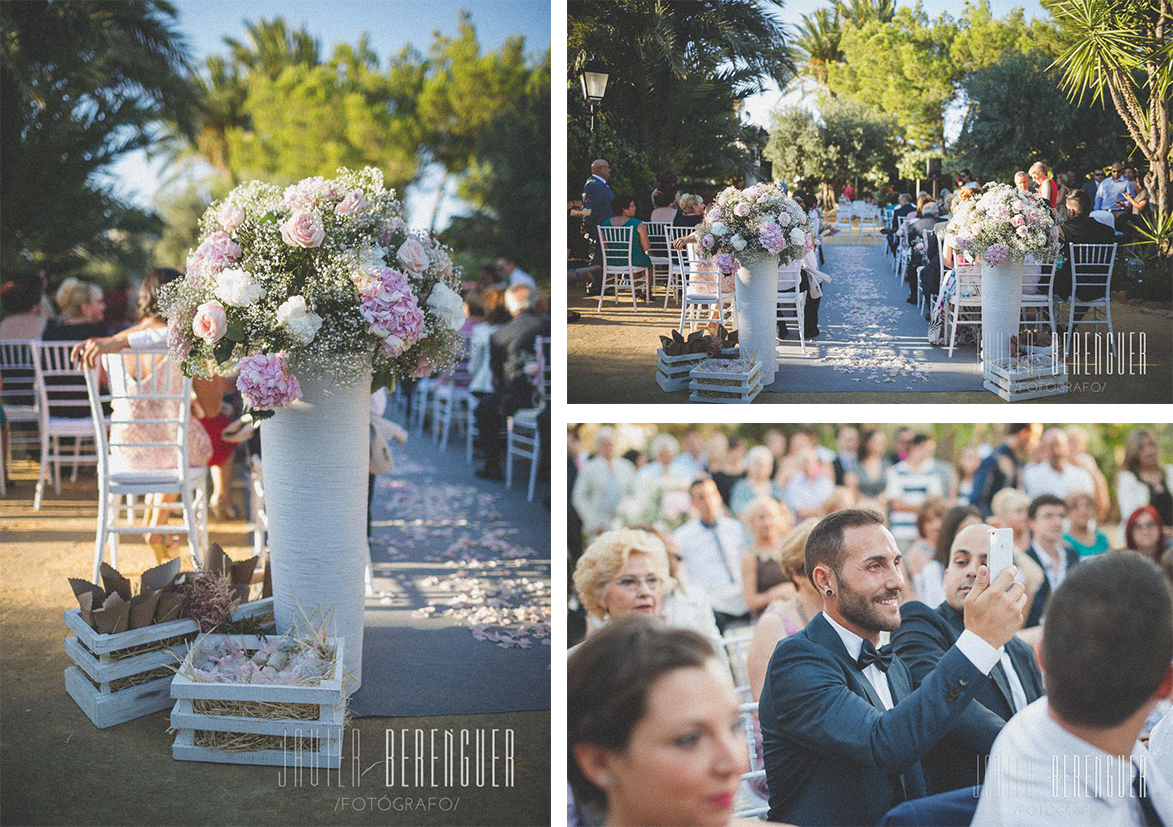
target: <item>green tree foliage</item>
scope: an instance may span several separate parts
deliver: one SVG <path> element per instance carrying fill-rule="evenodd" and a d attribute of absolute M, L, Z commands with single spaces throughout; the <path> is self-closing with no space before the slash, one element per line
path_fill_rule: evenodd
<path fill-rule="evenodd" d="M 820 89 L 828 91 L 828 67 L 843 60 L 843 54 L 839 47 L 842 34 L 841 25 L 836 8 L 821 8 L 810 14 L 802 15 L 802 23 L 797 26 L 797 36 L 794 42 L 801 77 L 811 79 Z"/>
<path fill-rule="evenodd" d="M 129 266 L 142 262 L 144 234 L 158 230 L 158 218 L 123 201 L 102 174 L 122 154 L 151 145 L 157 121 L 168 118 L 190 134 L 193 130 L 193 97 L 185 78 L 188 60 L 185 42 L 174 30 L 175 10 L 162 0 L 134 0 L 118 3 L 51 2 L 30 0 L 2 5 L 3 38 L 0 47 L 0 93 L 4 106 L 0 126 L 0 263 L 1 267 L 36 266 L 58 275 L 120 262 Z"/>
<path fill-rule="evenodd" d="M 1057 172 L 1068 169 L 1081 173 L 1126 155 L 1128 149 L 1124 126 L 1115 111 L 1089 102 L 1078 106 L 1069 102 L 1046 69 L 1052 60 L 1039 51 L 1026 54 L 1009 51 L 997 62 L 974 72 L 965 79 L 964 88 L 970 103 L 968 118 L 953 148 L 960 165 L 979 169 L 985 178 L 1011 180 L 1016 171 L 1026 169 L 1035 161 L 1045 161 Z"/>
<path fill-rule="evenodd" d="M 764 156 L 774 164 L 774 178 L 807 184 L 816 181 L 827 183 L 837 192 L 848 182 L 858 178 L 875 185 L 885 182 L 895 162 L 895 140 L 897 128 L 893 119 L 858 101 L 827 97 L 820 100 L 818 121 L 804 108 L 783 109 L 775 118 Z"/>
<path fill-rule="evenodd" d="M 719 181 L 740 177 L 753 166 L 752 138 L 737 113 L 740 102 L 772 79 L 785 86 L 794 72 L 786 31 L 769 12 L 769 6 L 781 6 L 779 0 L 623 0 L 606 3 L 572 0 L 568 5 L 569 119 L 586 121 L 586 111 L 577 76 L 588 59 L 600 59 L 610 68 L 610 81 L 600 109 L 600 122 L 612 128 L 615 138 L 630 145 L 629 153 L 646 153 L 654 171 L 674 170 L 686 177 Z M 590 158 L 572 153 L 569 159 L 569 185 L 577 187 Z"/>

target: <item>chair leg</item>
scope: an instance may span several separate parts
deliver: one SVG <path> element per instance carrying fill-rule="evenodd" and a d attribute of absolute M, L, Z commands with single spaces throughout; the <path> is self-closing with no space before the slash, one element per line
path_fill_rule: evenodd
<path fill-rule="evenodd" d="M 47 482 L 49 471 L 50 437 L 46 434 L 42 432 L 41 439 L 41 451 L 38 476 L 34 498 L 34 510 L 40 511 L 45 483 Z"/>
<path fill-rule="evenodd" d="M 96 532 L 92 582 L 100 583 L 100 570 L 109 527 L 109 496 L 103 489 L 99 496 L 99 512 L 97 518 L 97 528 Z"/>
<path fill-rule="evenodd" d="M 533 437 L 535 442 L 532 453 L 530 457 L 531 461 L 527 498 L 528 503 L 533 501 L 535 489 L 537 472 L 540 454 L 540 438 L 537 429 L 535 428 Z"/>
<path fill-rule="evenodd" d="M 118 568 L 119 533 L 111 531 L 108 535 L 108 540 L 110 556 L 110 565 L 116 569 Z M 111 496 L 111 502 L 112 508 L 110 512 L 110 517 L 112 525 L 117 523 L 120 496 Z"/>
<path fill-rule="evenodd" d="M 70 480 L 71 484 L 77 482 L 82 437 L 74 437 L 74 462 L 73 460 Z"/>
<path fill-rule="evenodd" d="M 505 484 L 507 488 L 511 488 L 512 480 L 514 454 L 513 449 L 513 421 L 511 417 L 507 423 L 506 467 L 505 476 Z"/>
<path fill-rule="evenodd" d="M 1109 336 L 1109 343 L 1111 352 L 1113 357 L 1116 357 L 1116 352 L 1114 334 L 1111 316 L 1111 312 L 1110 297 L 1109 302 L 1105 307 L 1105 314 Z"/>
<path fill-rule="evenodd" d="M 605 296 L 607 284 L 607 277 L 605 269 L 600 279 L 602 279 L 597 310 L 601 312 L 601 307 Z"/>
<path fill-rule="evenodd" d="M 195 512 L 195 506 L 196 488 L 185 485 L 181 498 L 184 521 L 187 531 L 188 550 L 194 567 L 199 569 L 199 559 L 197 547 L 198 541 L 198 530 Z"/>
<path fill-rule="evenodd" d="M 796 301 L 796 308 L 797 324 L 800 341 L 801 352 L 806 356 L 805 335 L 805 298 L 800 296 Z"/>
<path fill-rule="evenodd" d="M 952 320 L 950 328 L 950 341 L 948 354 L 951 358 L 953 354 L 956 338 L 958 322 L 959 307 L 954 309 L 952 316 Z"/>

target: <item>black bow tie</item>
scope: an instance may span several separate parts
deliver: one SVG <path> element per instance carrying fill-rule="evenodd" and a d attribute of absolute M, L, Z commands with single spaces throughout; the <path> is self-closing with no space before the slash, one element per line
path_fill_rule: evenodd
<path fill-rule="evenodd" d="M 864 640 L 858 657 L 856 661 L 857 666 L 861 671 L 874 663 L 881 671 L 886 673 L 890 667 L 893 655 L 890 646 L 884 646 L 878 652 L 870 641 Z"/>

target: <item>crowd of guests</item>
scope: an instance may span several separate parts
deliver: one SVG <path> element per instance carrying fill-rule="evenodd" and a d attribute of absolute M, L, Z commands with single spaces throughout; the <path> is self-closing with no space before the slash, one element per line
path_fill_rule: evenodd
<path fill-rule="evenodd" d="M 728 824 L 749 757 L 737 701 L 758 703 L 752 731 L 765 778 L 753 782 L 773 821 L 801 824 L 873 824 L 904 801 L 974 808 L 988 757 L 1021 750 L 1043 762 L 1032 769 L 998 766 L 998 778 L 1017 773 L 1022 797 L 1004 799 L 990 784 L 982 793 L 975 824 L 1060 823 L 1013 812 L 1013 805 L 1039 803 L 1051 748 L 1128 754 L 1139 734 L 1152 732 L 1149 746 L 1173 769 L 1173 715 L 1165 720 L 1173 684 L 1173 626 L 1168 599 L 1173 573 L 1173 464 L 1162 464 L 1154 435 L 1144 427 L 1128 433 L 1112 487 L 1088 450 L 1086 430 L 1009 425 L 1000 443 L 961 446 L 956 463 L 939 460 L 933 437 L 910 428 L 864 431 L 841 425 L 832 448 L 812 428 L 770 429 L 756 447 L 722 432 L 657 435 L 641 450 L 618 454 L 621 432 L 605 426 L 595 433 L 595 453 L 584 452 L 574 429 L 567 434 L 570 482 L 570 572 L 586 624 L 572 624 L 568 671 L 568 742 L 575 817 L 589 824 Z M 690 512 L 673 531 L 665 523 L 622 525 L 623 498 L 654 487 L 689 492 Z M 1014 566 L 992 578 L 986 568 L 993 527 L 1012 530 Z M 1145 778 L 1156 812 L 1173 817 L 1173 779 Z M 1095 811 L 1110 819 L 1138 803 L 1109 798 Z M 740 667 L 729 643 L 745 641 Z M 671 732 L 695 746 L 672 748 Z M 1119 513 L 1120 533 L 1104 528 Z M 693 692 L 709 697 L 694 707 Z"/>

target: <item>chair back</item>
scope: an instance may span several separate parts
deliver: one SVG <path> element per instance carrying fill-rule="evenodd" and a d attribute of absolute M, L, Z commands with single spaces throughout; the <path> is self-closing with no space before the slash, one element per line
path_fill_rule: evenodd
<path fill-rule="evenodd" d="M 551 346 L 552 338 L 547 336 L 538 336 L 535 343 L 539 368 L 542 377 L 541 382 L 542 399 L 548 403 L 551 398 L 552 378 L 551 353 Z"/>
<path fill-rule="evenodd" d="M 187 442 L 192 392 L 192 382 L 169 357 L 166 349 L 153 348 L 103 355 L 100 363 L 108 378 L 108 392 L 102 393 L 98 367 L 84 371 L 91 413 L 94 421 L 100 480 L 105 480 L 113 472 L 143 470 L 176 472 L 176 481 L 183 481 L 188 467 Z M 148 455 L 155 459 L 144 461 Z"/>
<path fill-rule="evenodd" d="M 797 292 L 799 287 L 801 276 L 802 260 L 800 259 L 788 264 L 780 265 L 778 271 L 778 293 L 791 292 Z"/>
<path fill-rule="evenodd" d="M 1057 262 L 1034 262 L 1024 264 L 1023 277 L 1023 296 L 1030 296 L 1046 295 L 1050 297 L 1053 293 L 1053 285 Z"/>
<path fill-rule="evenodd" d="M 1072 280 L 1071 291 L 1074 296 L 1078 288 L 1095 288 L 1097 296 L 1102 289 L 1105 300 L 1109 296 L 1112 274 L 1117 248 L 1117 244 L 1081 244 L 1069 243 Z"/>
<path fill-rule="evenodd" d="M 715 261 L 701 255 L 699 248 L 696 244 L 688 244 L 684 251 L 682 277 L 686 295 L 703 295 L 720 296 L 722 275 Z"/>
<path fill-rule="evenodd" d="M 955 270 L 957 290 L 957 296 L 959 300 L 967 300 L 980 303 L 980 293 L 982 269 L 980 263 L 965 263 L 958 261 Z"/>
<path fill-rule="evenodd" d="M 632 270 L 632 242 L 634 228 L 629 226 L 619 227 L 600 225 L 598 229 L 603 253 L 603 266 L 605 270 L 628 271 Z"/>
<path fill-rule="evenodd" d="M 668 240 L 666 231 L 671 222 L 653 222 L 649 221 L 643 223 L 649 240 L 649 257 L 655 260 L 665 261 L 669 259 L 668 246 Z"/>
<path fill-rule="evenodd" d="M 745 736 L 749 760 L 749 770 L 741 774 L 740 779 L 744 782 L 750 782 L 765 777 L 765 769 L 757 759 L 756 730 L 756 715 L 760 706 L 756 703 L 744 703 L 739 706 L 739 711 Z M 769 807 L 753 807 L 748 809 L 740 810 L 734 813 L 734 817 L 740 819 L 761 818 L 768 813 Z"/>
<path fill-rule="evenodd" d="M 88 394 L 83 372 L 70 362 L 70 352 L 77 342 L 54 342 L 33 342 L 36 385 L 40 418 L 43 427 L 47 427 L 51 417 L 82 418 L 89 416 Z"/>
<path fill-rule="evenodd" d="M 0 403 L 4 408 L 6 415 L 11 421 L 37 422 L 39 418 L 34 351 L 35 344 L 28 340 L 0 340 L 0 376 L 3 380 L 3 386 L 0 390 Z"/>

